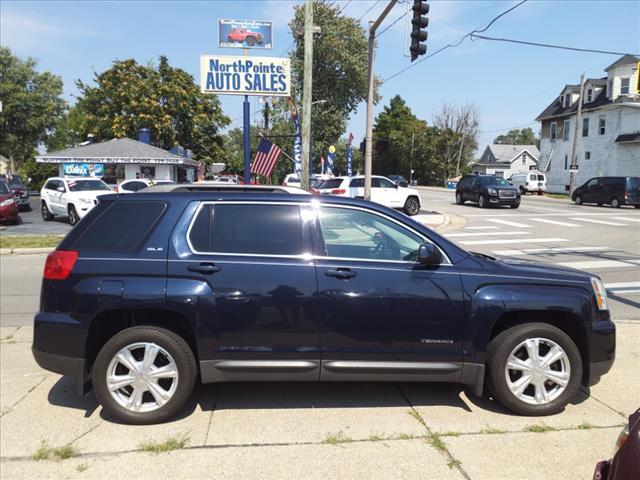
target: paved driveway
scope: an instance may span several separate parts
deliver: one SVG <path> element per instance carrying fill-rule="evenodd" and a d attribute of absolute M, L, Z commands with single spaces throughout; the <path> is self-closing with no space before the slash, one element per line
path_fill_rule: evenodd
<path fill-rule="evenodd" d="M 69 225 L 67 217 L 57 217 L 52 221 L 46 222 L 42 219 L 40 211 L 40 197 L 30 197 L 31 211 L 23 211 L 19 213 L 22 220 L 21 224 L 15 225 L 0 226 L 0 234 L 5 235 L 65 235 L 72 227 Z"/>

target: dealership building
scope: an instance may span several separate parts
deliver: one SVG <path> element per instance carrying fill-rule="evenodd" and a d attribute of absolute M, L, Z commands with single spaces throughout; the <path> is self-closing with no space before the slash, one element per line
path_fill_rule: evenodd
<path fill-rule="evenodd" d="M 193 182 L 196 178 L 198 162 L 190 158 L 190 152 L 180 147 L 175 147 L 169 151 L 150 145 L 150 132 L 146 129 L 141 129 L 137 140 L 126 138 L 120 138 L 98 143 L 89 142 L 82 145 L 42 155 L 36 157 L 37 162 L 42 163 L 59 164 L 59 176 L 74 175 L 99 177 L 110 184 L 117 184 L 124 180 L 143 178 L 170 180 L 178 182 Z"/>

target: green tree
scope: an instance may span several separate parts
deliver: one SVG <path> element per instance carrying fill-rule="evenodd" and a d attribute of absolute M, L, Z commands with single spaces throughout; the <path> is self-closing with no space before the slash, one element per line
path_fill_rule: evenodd
<path fill-rule="evenodd" d="M 531 128 L 525 128 L 523 129 L 515 129 L 509 130 L 507 134 L 500 135 L 494 139 L 493 144 L 519 145 L 536 145 L 538 148 L 540 141 Z"/>
<path fill-rule="evenodd" d="M 0 47 L 0 99 L 2 106 L 0 113 L 0 153 L 15 162 L 18 167 L 27 160 L 33 157 L 39 144 L 46 141 L 49 134 L 63 115 L 66 102 L 61 98 L 63 84 L 61 78 L 49 72 L 36 72 L 37 62 L 31 58 L 24 60 L 15 57 L 8 48 Z"/>
<path fill-rule="evenodd" d="M 225 151 L 220 130 L 229 123 L 228 117 L 224 115 L 217 97 L 201 93 L 192 76 L 184 70 L 170 66 L 166 57 L 161 56 L 158 67 L 140 65 L 132 59 L 114 62 L 111 68 L 100 74 L 95 75 L 95 87 L 78 81 L 77 85 L 82 95 L 77 105 L 83 114 L 81 129 L 83 137 L 92 132 L 96 141 L 125 137 L 136 138 L 140 128 L 150 128 L 153 144 L 167 150 L 178 144 L 193 151 L 195 159 L 208 163 L 217 162 L 224 159 Z"/>
<path fill-rule="evenodd" d="M 345 132 L 349 115 L 356 110 L 359 103 L 366 99 L 368 89 L 367 80 L 368 56 L 367 37 L 357 20 L 340 14 L 341 7 L 337 4 L 326 0 L 314 1 L 314 24 L 322 29 L 320 35 L 314 38 L 313 57 L 313 101 L 327 100 L 313 106 L 312 123 L 314 142 L 314 166 L 322 153 L 330 145 L 335 144 Z M 301 34 L 304 23 L 304 6 L 294 6 L 295 14 L 290 26 L 295 42 L 295 47 L 291 55 L 293 95 L 301 106 L 302 88 L 304 77 L 304 40 Z"/>

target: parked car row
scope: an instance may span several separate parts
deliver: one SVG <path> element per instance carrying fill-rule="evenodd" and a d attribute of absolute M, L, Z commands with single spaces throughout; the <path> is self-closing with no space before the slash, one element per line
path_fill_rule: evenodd
<path fill-rule="evenodd" d="M 14 193 L 6 180 L 0 178 L 0 222 L 6 224 L 18 224 L 20 221 L 18 205 L 15 198 Z"/>

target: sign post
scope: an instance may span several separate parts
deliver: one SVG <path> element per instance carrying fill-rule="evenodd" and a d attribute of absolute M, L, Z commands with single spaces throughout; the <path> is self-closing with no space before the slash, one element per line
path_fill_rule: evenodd
<path fill-rule="evenodd" d="M 250 185 L 250 105 L 248 99 L 248 95 L 245 95 L 243 105 L 243 125 L 244 161 L 244 181 L 246 185 Z"/>

